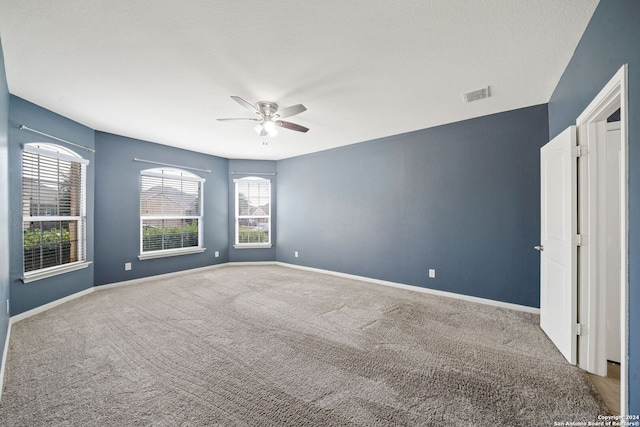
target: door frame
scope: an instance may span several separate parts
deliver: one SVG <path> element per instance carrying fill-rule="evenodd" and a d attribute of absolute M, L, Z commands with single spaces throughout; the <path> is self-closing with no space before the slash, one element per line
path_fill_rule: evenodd
<path fill-rule="evenodd" d="M 599 297 L 600 289 L 598 285 L 598 253 L 597 212 L 598 202 L 596 193 L 598 156 L 595 141 L 607 135 L 595 124 L 605 120 L 619 108 L 622 145 L 620 171 L 621 197 L 620 204 L 620 240 L 622 252 L 621 261 L 620 306 L 621 337 L 620 394 L 620 414 L 625 415 L 627 411 L 628 395 L 628 214 L 628 141 L 627 64 L 624 64 L 576 120 L 578 143 L 588 155 L 579 157 L 578 222 L 579 232 L 582 236 L 582 243 L 578 252 L 578 321 L 583 327 L 583 332 L 578 338 L 578 363 L 581 368 L 599 375 L 606 375 L 605 334 L 605 314 L 604 299 Z"/>

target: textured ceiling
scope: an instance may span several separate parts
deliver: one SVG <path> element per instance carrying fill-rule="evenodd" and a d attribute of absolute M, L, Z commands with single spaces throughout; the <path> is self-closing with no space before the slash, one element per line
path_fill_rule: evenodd
<path fill-rule="evenodd" d="M 595 0 L 419 0 L 387 1 L 359 0 L 201 1 L 59 0 L 1 0 L 0 5 L 0 28 L 10 92 L 95 129 L 230 158 L 259 159 L 280 159 L 400 133 L 547 102 L 599 1 Z M 273 101 L 285 107 L 302 102 L 309 110 L 288 120 L 312 129 L 305 134 L 284 129 L 274 138 L 258 137 L 251 122 L 217 122 L 219 117 L 252 117 L 229 96 L 236 95 L 250 101 Z M 490 85 L 492 97 L 465 105 L 462 93 Z"/>

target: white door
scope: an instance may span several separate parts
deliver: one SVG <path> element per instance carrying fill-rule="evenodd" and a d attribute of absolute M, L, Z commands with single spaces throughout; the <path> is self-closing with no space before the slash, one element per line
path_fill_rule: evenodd
<path fill-rule="evenodd" d="M 541 245 L 535 248 L 540 249 L 541 261 L 540 279 L 541 283 L 540 318 L 541 327 L 563 355 L 572 364 L 576 364 L 577 334 L 576 336 L 577 314 L 577 182 L 576 131 L 575 126 L 571 126 L 541 148 Z"/>

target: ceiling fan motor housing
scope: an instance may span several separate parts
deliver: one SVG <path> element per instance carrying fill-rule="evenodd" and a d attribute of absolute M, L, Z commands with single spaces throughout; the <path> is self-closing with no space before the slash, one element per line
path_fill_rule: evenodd
<path fill-rule="evenodd" d="M 259 101 L 256 105 L 261 115 L 266 118 L 270 118 L 274 116 L 278 109 L 278 105 L 276 103 L 265 101 Z"/>

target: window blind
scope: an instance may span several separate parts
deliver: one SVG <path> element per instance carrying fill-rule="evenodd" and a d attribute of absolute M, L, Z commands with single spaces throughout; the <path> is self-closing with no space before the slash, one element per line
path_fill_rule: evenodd
<path fill-rule="evenodd" d="M 236 192 L 236 244 L 266 244 L 270 243 L 271 226 L 271 181 L 266 179 L 253 177 L 234 180 Z"/>
<path fill-rule="evenodd" d="M 88 162 L 66 149 L 52 144 L 27 144 L 24 148 L 22 162 L 22 204 L 23 228 L 24 272 L 31 272 L 86 260 L 86 166 Z"/>
<path fill-rule="evenodd" d="M 192 174 L 174 169 L 149 169 L 141 172 L 140 203 L 141 233 L 141 253 L 201 246 L 202 193 L 203 179 Z"/>

